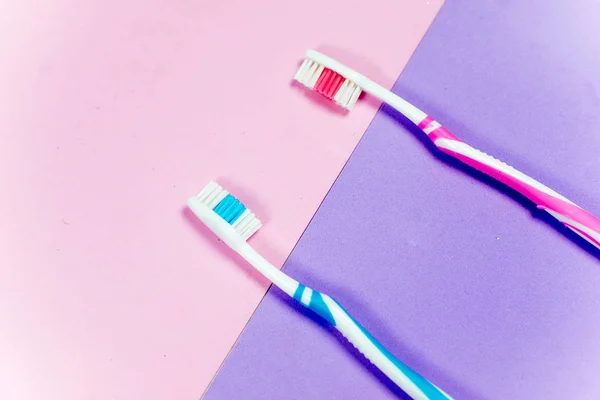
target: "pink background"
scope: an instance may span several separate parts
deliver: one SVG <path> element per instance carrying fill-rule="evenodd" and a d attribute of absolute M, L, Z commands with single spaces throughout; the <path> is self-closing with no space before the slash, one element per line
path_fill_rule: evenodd
<path fill-rule="evenodd" d="M 0 227 L 0 399 L 197 399 L 203 392 L 266 291 L 267 283 L 236 259 L 184 210 L 185 200 L 214 178 L 243 200 L 266 224 L 252 244 L 279 267 L 292 249 L 378 108 L 360 106 L 347 117 L 290 83 L 305 50 L 312 46 L 363 70 L 388 87 L 394 82 L 443 1 L 375 0 L 366 7 L 363 2 L 309 0 L 299 5 L 281 1 L 87 0 L 3 0 L 0 10 L 0 185 L 2 189 Z"/>

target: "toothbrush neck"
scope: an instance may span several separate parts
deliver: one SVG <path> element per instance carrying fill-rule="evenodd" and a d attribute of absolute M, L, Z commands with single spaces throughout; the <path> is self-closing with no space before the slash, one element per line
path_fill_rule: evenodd
<path fill-rule="evenodd" d="M 239 254 L 257 270 L 270 281 L 290 296 L 293 296 L 298 286 L 298 282 L 284 273 L 274 266 L 264 258 L 246 242 L 245 242 L 236 249 Z"/>

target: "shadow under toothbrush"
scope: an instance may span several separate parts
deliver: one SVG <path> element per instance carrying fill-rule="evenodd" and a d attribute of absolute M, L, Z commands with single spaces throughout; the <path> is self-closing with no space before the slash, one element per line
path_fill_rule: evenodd
<path fill-rule="evenodd" d="M 355 295 L 345 288 L 341 288 L 326 282 L 320 282 L 304 271 L 300 277 L 293 277 L 309 287 L 327 294 L 335 298 L 347 311 L 393 354 L 409 366 L 419 365 L 417 373 L 424 370 L 435 370 L 437 378 L 431 381 L 449 394 L 454 393 L 456 398 L 458 392 L 460 398 L 475 398 L 485 400 L 485 397 L 471 392 L 463 386 L 459 386 L 454 379 L 436 367 L 424 361 L 417 351 L 393 339 L 394 335 L 376 316 L 372 310 L 362 302 L 357 300 Z M 396 398 L 404 400 L 409 400 L 412 398 L 400 388 L 351 344 L 342 334 L 315 312 L 305 307 L 282 291 L 277 286 L 273 285 L 269 292 L 280 301 L 333 336 L 356 360 Z M 307 271 L 289 258 L 284 265 L 284 269 L 288 268 L 293 264 L 295 270 Z"/>
<path fill-rule="evenodd" d="M 405 116 L 389 105 L 383 104 L 379 110 L 395 120 L 403 126 L 430 151 L 430 153 L 446 164 L 460 170 L 474 178 L 501 192 L 520 204 L 531 212 L 532 217 L 547 224 L 569 239 L 578 246 L 596 259 L 600 260 L 600 250 L 565 226 L 547 212 L 537 208 L 536 204 L 520 193 L 506 185 L 451 156 L 440 151 L 423 132 L 423 131 L 410 121 Z M 432 115 L 442 115 L 434 110 Z M 436 107 L 427 106 L 427 110 L 431 110 Z M 439 120 L 442 125 L 444 120 Z"/>

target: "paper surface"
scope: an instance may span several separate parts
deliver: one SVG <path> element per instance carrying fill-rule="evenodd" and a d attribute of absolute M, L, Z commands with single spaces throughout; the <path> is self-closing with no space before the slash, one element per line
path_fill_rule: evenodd
<path fill-rule="evenodd" d="M 600 399 L 600 295 L 600 253 L 582 240 L 575 242 L 541 210 L 482 175 L 438 155 L 420 130 L 406 127 L 402 119 L 387 108 L 378 114 L 283 268 L 285 272 L 307 285 L 332 296 L 394 354 L 454 397 L 461 400 Z M 600 20 L 600 5 L 593 0 L 527 1 L 447 1 L 393 90 L 433 116 L 458 137 L 527 173 L 593 213 L 600 216 L 600 130 L 600 74 L 600 41 L 594 21 Z M 274 288 L 269 291 L 203 400 L 322 399 L 407 399 L 341 337 L 322 327 L 322 321 Z"/>
<path fill-rule="evenodd" d="M 185 210 L 186 200 L 213 178 L 238 197 L 262 219 L 265 225 L 252 244 L 277 266 L 282 265 L 377 110 L 373 104 L 343 116 L 336 107 L 290 83 L 306 49 L 315 48 L 365 71 L 384 85 L 390 87 L 438 11 L 442 1 L 377 0 L 370 3 L 310 0 L 299 6 L 282 1 L 102 0 L 7 0 L 0 11 L 0 185 L 2 189 L 0 233 L 0 399 L 199 399 L 265 292 L 267 283 L 231 254 Z"/>

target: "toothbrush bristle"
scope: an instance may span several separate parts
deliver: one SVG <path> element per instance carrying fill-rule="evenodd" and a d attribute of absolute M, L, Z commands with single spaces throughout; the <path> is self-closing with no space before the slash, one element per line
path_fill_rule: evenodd
<path fill-rule="evenodd" d="M 252 235 L 258 231 L 262 225 L 259 219 L 237 199 L 215 182 L 210 182 L 196 197 L 205 205 L 210 208 L 228 223 L 242 236 L 244 240 L 248 240 Z"/>
<path fill-rule="evenodd" d="M 354 106 L 362 90 L 357 84 L 347 79 L 342 75 L 314 61 L 307 58 L 302 64 L 294 77 L 294 79 L 310 89 L 314 90 L 328 98 L 347 110 L 351 110 Z"/>

